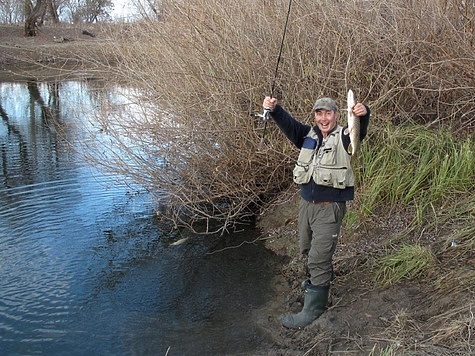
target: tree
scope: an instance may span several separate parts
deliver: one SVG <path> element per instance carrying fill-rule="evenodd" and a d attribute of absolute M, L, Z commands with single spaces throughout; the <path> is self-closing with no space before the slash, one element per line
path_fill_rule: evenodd
<path fill-rule="evenodd" d="M 34 6 L 31 0 L 25 0 L 24 6 L 25 16 L 25 36 L 36 36 L 38 33 L 38 29 L 44 22 L 46 18 L 54 23 L 60 23 L 60 18 L 59 14 L 62 9 L 66 9 L 70 16 L 70 20 L 76 23 L 83 22 L 92 23 L 111 19 L 109 14 L 114 7 L 112 0 L 84 0 L 64 2 L 57 0 L 37 0 Z"/>
<path fill-rule="evenodd" d="M 37 1 L 34 7 L 30 0 L 26 0 L 25 3 L 26 20 L 25 21 L 25 36 L 36 36 L 38 32 L 39 23 L 39 19 L 43 18 L 47 8 L 49 0 L 37 0 Z"/>
<path fill-rule="evenodd" d="M 110 13 L 113 9 L 114 4 L 113 4 L 112 0 L 66 0 L 62 6 L 65 11 L 64 16 L 68 17 L 68 20 L 74 23 L 79 23 L 83 22 L 90 23 L 110 20 Z"/>
<path fill-rule="evenodd" d="M 83 21 L 88 23 L 92 23 L 97 22 L 101 20 L 107 20 L 109 17 L 109 11 L 113 9 L 113 4 L 112 0 L 86 0 L 84 6 L 83 17 Z"/>
<path fill-rule="evenodd" d="M 59 19 L 58 9 L 59 7 L 58 3 L 54 0 L 50 0 L 49 2 L 48 0 L 48 12 L 51 18 L 51 21 L 56 24 L 60 22 Z"/>
<path fill-rule="evenodd" d="M 5 23 L 14 23 L 23 22 L 25 18 L 24 13 L 24 4 L 23 0 L 22 1 L 14 0 L 0 0 L 0 22 Z"/>

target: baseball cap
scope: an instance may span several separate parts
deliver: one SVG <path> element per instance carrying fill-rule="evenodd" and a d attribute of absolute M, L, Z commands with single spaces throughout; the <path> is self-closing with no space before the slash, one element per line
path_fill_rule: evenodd
<path fill-rule="evenodd" d="M 336 103 L 333 99 L 326 97 L 322 98 L 321 98 L 316 101 L 313 108 L 314 111 L 321 109 L 327 110 L 330 111 L 338 111 L 338 107 Z"/>

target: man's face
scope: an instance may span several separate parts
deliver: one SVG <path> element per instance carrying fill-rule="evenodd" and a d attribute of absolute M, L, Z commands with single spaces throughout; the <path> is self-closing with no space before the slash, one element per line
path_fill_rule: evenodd
<path fill-rule="evenodd" d="M 334 111 L 329 111 L 324 109 L 320 109 L 315 111 L 315 122 L 318 127 L 322 133 L 324 138 L 335 128 L 337 124 L 338 112 Z"/>

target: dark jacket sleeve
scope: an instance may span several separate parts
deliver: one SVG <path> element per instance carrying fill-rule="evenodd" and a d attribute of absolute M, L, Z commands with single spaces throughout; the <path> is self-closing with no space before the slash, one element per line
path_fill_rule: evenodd
<path fill-rule="evenodd" d="M 361 141 L 366 137 L 370 119 L 370 109 L 369 107 L 365 105 L 365 106 L 367 110 L 367 114 L 364 116 L 360 118 L 360 139 Z"/>
<path fill-rule="evenodd" d="M 307 135 L 311 127 L 307 125 L 303 124 L 296 120 L 286 111 L 279 105 L 277 104 L 273 112 L 270 113 L 272 117 L 277 125 L 286 136 L 299 150 L 302 146 L 304 137 Z"/>

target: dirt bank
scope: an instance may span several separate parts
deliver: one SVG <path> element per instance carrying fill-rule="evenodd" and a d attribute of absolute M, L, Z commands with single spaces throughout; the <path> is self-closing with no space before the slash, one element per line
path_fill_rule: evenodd
<path fill-rule="evenodd" d="M 405 232 L 412 217 L 412 212 L 394 212 L 354 224 L 345 223 L 334 260 L 337 277 L 332 284 L 329 309 L 315 322 L 303 330 L 289 330 L 282 327 L 279 318 L 283 313 L 300 310 L 303 302 L 300 284 L 305 278 L 305 260 L 297 252 L 297 220 L 298 192 L 294 188 L 292 200 L 277 206 L 262 217 L 259 224 L 263 230 L 268 248 L 289 258 L 289 263 L 283 266 L 276 282 L 276 299 L 269 304 L 267 319 L 262 325 L 276 342 L 263 354 L 272 355 L 399 355 L 403 354 L 420 355 L 465 355 L 473 350 L 474 342 L 470 336 L 475 322 L 466 305 L 471 295 L 469 289 L 457 295 L 457 299 L 442 287 L 438 292 L 423 280 L 402 282 L 388 287 L 380 287 L 374 280 L 374 265 L 376 256 L 380 255 L 386 244 L 391 238 Z M 465 322 L 456 321 L 464 311 L 468 314 Z M 465 338 L 468 344 L 457 346 L 457 338 Z"/>
<path fill-rule="evenodd" d="M 267 246 L 278 254 L 283 254 L 289 256 L 290 262 L 282 267 L 281 273 L 276 282 L 276 300 L 270 303 L 266 321 L 262 325 L 276 342 L 265 354 L 272 355 L 326 355 L 330 353 L 352 355 L 380 354 L 383 350 L 389 350 L 399 344 L 411 342 L 416 346 L 423 337 L 422 333 L 412 322 L 412 318 L 421 316 L 429 310 L 422 311 L 421 306 L 426 298 L 423 286 L 413 283 L 403 284 L 383 289 L 376 289 L 368 272 L 369 257 L 377 248 L 384 229 L 388 234 L 388 226 L 373 229 L 373 233 L 368 234 L 367 226 L 360 225 L 357 229 L 344 228 L 338 249 L 335 255 L 335 265 L 337 277 L 331 288 L 331 299 L 328 311 L 314 323 L 303 330 L 287 330 L 280 325 L 280 317 L 283 313 L 300 310 L 303 301 L 300 283 L 306 278 L 305 269 L 306 260 L 297 253 L 297 216 L 298 192 L 295 191 L 292 200 L 276 207 L 261 218 L 259 225 L 264 232 Z M 395 228 L 391 233 L 398 233 Z"/>
<path fill-rule="evenodd" d="M 79 76 L 84 75 L 81 71 L 87 69 L 91 70 L 90 65 L 85 67 L 84 58 L 89 58 L 91 52 L 100 51 L 101 44 L 107 41 L 104 28 L 97 26 L 82 26 L 62 25 L 46 27 L 41 27 L 37 36 L 33 37 L 24 36 L 24 25 L 0 25 L 0 81 L 17 80 L 23 80 L 34 78 L 40 80 L 45 80 L 58 77 Z"/>

